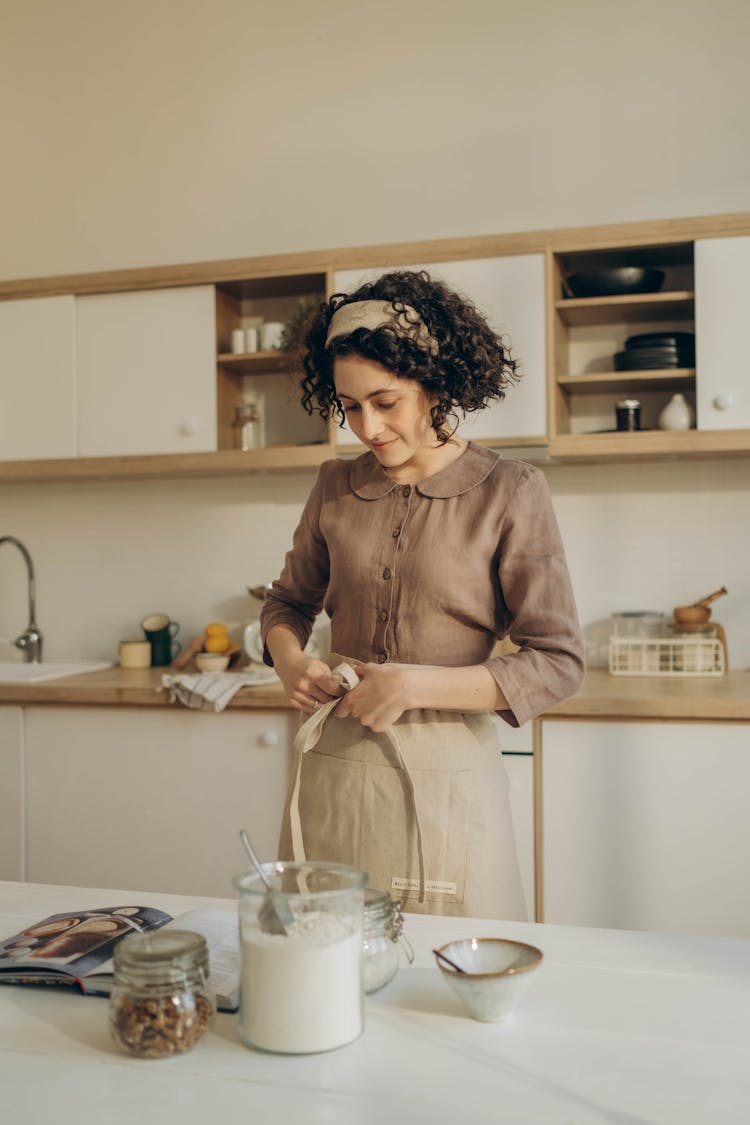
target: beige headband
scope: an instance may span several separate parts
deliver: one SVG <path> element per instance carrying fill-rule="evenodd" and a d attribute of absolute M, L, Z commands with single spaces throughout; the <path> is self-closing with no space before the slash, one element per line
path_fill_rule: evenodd
<path fill-rule="evenodd" d="M 416 310 L 408 305 L 404 305 L 400 310 L 396 310 L 391 302 L 376 300 L 363 300 L 343 305 L 337 309 L 330 322 L 325 344 L 326 348 L 336 339 L 348 335 L 361 328 L 373 331 L 386 326 L 392 328 L 397 336 L 409 338 L 435 356 L 438 351 L 438 342 L 430 334 Z"/>

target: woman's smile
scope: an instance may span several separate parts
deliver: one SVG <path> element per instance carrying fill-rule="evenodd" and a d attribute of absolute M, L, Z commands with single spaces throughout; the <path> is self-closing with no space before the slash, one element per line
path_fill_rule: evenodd
<path fill-rule="evenodd" d="M 439 470 L 448 461 L 452 460 L 464 443 L 450 443 L 449 447 L 438 442 L 432 425 L 431 408 L 434 403 L 420 382 L 414 379 L 399 377 L 379 364 L 354 354 L 335 358 L 334 369 L 336 392 L 350 428 L 357 438 L 373 452 L 390 476 L 402 482 L 416 483 Z"/>

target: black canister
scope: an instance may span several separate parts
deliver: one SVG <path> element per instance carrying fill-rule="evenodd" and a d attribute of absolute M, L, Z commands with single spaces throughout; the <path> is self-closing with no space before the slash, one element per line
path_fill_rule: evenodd
<path fill-rule="evenodd" d="M 641 408 L 639 400 L 633 399 L 626 399 L 616 403 L 616 427 L 618 431 L 636 431 L 641 429 L 640 416 Z"/>

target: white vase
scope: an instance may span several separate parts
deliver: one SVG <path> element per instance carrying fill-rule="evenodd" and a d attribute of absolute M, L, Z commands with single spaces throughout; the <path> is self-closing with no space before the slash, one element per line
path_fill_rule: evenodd
<path fill-rule="evenodd" d="M 658 421 L 659 428 L 667 430 L 686 430 L 691 428 L 693 417 L 693 411 L 682 393 L 675 393 L 660 413 Z"/>

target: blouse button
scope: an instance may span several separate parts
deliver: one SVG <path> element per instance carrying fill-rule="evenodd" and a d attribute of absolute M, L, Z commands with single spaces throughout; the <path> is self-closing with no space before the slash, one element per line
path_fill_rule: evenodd
<path fill-rule="evenodd" d="M 393 539 L 394 538 L 398 538 L 401 532 L 401 527 L 396 527 L 398 528 L 395 528 L 392 534 Z"/>
<path fill-rule="evenodd" d="M 384 570 L 382 575 L 383 579 L 387 580 L 391 578 L 391 572 L 390 568 L 386 567 Z"/>
<path fill-rule="evenodd" d="M 409 497 L 411 490 L 411 485 L 404 485 L 402 488 L 402 497 Z"/>
<path fill-rule="evenodd" d="M 382 610 L 379 615 L 380 620 L 384 622 L 388 621 L 388 612 L 384 610 Z"/>
<path fill-rule="evenodd" d="M 378 663 L 382 664 L 386 662 L 387 658 L 386 653 L 382 653 L 378 655 Z"/>

